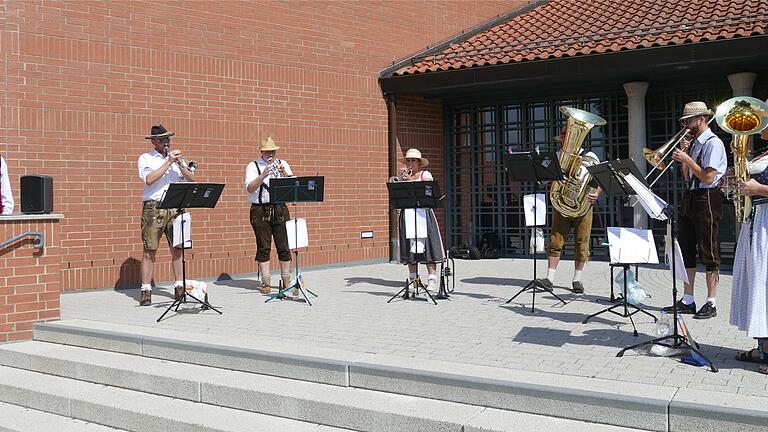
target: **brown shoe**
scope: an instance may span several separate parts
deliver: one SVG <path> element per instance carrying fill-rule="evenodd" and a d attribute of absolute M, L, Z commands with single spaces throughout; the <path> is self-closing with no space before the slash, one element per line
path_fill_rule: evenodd
<path fill-rule="evenodd" d="M 271 286 L 270 286 L 269 282 L 263 282 L 261 287 L 260 292 L 263 294 L 270 294 L 271 290 Z"/>
<path fill-rule="evenodd" d="M 147 306 L 151 305 L 151 291 L 149 290 L 141 290 L 140 293 L 139 302 L 140 306 Z"/>
<path fill-rule="evenodd" d="M 174 286 L 174 292 L 175 300 L 179 300 L 182 297 L 184 293 L 184 287 L 180 286 Z"/>

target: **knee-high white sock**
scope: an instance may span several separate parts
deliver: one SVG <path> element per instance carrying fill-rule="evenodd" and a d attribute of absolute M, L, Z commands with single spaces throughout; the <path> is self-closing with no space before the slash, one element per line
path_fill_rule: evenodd
<path fill-rule="evenodd" d="M 554 282 L 555 272 L 556 274 L 556 268 L 548 268 L 547 275 L 547 279 L 548 279 L 552 282 Z"/>
<path fill-rule="evenodd" d="M 573 281 L 573 282 L 580 281 L 580 277 L 581 277 L 582 270 L 574 270 Z"/>

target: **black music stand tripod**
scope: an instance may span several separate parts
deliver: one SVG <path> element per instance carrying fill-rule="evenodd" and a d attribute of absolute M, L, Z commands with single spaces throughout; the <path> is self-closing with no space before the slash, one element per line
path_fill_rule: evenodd
<path fill-rule="evenodd" d="M 157 320 L 159 323 L 171 309 L 175 307 L 174 312 L 178 311 L 179 306 L 187 301 L 188 296 L 202 305 L 202 310 L 211 309 L 222 315 L 223 313 L 208 303 L 207 299 L 199 299 L 186 290 L 186 262 L 185 255 L 186 243 L 184 226 L 186 222 L 183 217 L 186 208 L 214 208 L 224 188 L 224 184 L 208 183 L 192 183 L 184 182 L 170 184 L 158 208 L 178 210 L 178 217 L 182 217 L 181 222 L 182 275 L 183 279 L 183 286 L 182 295 L 171 304 Z"/>
<path fill-rule="evenodd" d="M 407 181 L 405 182 L 399 182 L 387 183 L 390 204 L 390 208 L 405 209 L 412 209 L 414 214 L 413 218 L 414 230 L 414 241 L 419 238 L 418 221 L 417 215 L 418 209 L 434 208 L 439 206 L 439 185 L 437 181 Z M 422 283 L 419 276 L 412 280 L 406 280 L 406 285 L 386 302 L 389 303 L 394 299 L 402 294 L 404 299 L 416 299 L 421 287 L 426 294 L 427 299 L 438 305 L 435 299 Z M 409 297 L 409 287 L 414 286 L 414 295 Z M 401 213 L 401 218 L 406 216 Z M 425 253 L 427 246 L 425 243 Z"/>
<path fill-rule="evenodd" d="M 290 287 L 282 287 L 276 294 L 269 294 L 266 303 L 276 299 L 282 300 L 287 297 L 285 293 L 295 289 L 299 291 L 307 305 L 312 306 L 307 293 L 315 297 L 319 296 L 303 286 L 299 268 L 299 237 L 298 224 L 299 220 L 296 216 L 296 202 L 322 202 L 324 198 L 324 176 L 307 176 L 305 177 L 293 177 L 277 178 L 270 180 L 270 186 L 271 202 L 275 204 L 293 203 L 294 242 L 295 276 L 295 281 Z"/>
<path fill-rule="evenodd" d="M 675 242 L 676 244 L 677 232 L 676 215 L 672 206 L 668 205 L 662 211 L 666 215 L 671 231 L 670 245 L 671 255 L 670 259 L 672 275 L 673 313 L 673 333 L 669 335 L 658 337 L 645 342 L 629 346 L 619 351 L 615 356 L 622 357 L 625 352 L 642 346 L 655 344 L 674 349 L 683 349 L 687 348 L 695 353 L 709 365 L 712 372 L 718 372 L 717 366 L 699 351 L 698 347 L 695 343 L 691 344 L 686 336 L 680 334 L 678 327 L 677 296 L 677 277 L 676 268 L 677 264 Z M 674 195 L 678 194 L 678 187 L 677 182 L 673 182 L 674 186 Z M 641 182 L 644 177 L 635 175 Z M 670 340 L 672 342 L 664 342 Z"/>
<path fill-rule="evenodd" d="M 628 198 L 636 193 L 632 187 L 623 179 L 623 175 L 631 173 L 642 182 L 646 182 L 633 161 L 628 159 L 622 160 L 609 161 L 586 168 L 592 176 L 600 185 L 607 197 L 620 196 Z M 611 313 L 630 320 L 633 327 L 633 334 L 636 338 L 638 334 L 632 315 L 640 312 L 653 318 L 654 323 L 658 321 L 655 316 L 638 306 L 627 301 L 627 291 L 628 287 L 627 272 L 631 265 L 637 265 L 637 263 L 622 263 L 618 264 L 624 271 L 623 291 L 621 302 L 593 314 L 585 318 L 581 323 L 586 324 L 590 319 L 605 313 Z M 611 291 L 613 299 L 613 280 L 610 280 Z M 616 308 L 623 308 L 623 312 L 616 312 Z M 629 307 L 633 308 L 633 312 L 629 312 Z"/>
<path fill-rule="evenodd" d="M 562 181 L 564 177 L 555 152 L 540 152 L 536 150 L 527 152 L 519 152 L 507 154 L 504 161 L 506 171 L 512 181 L 529 181 L 534 182 L 534 195 L 537 194 L 544 181 Z M 532 296 L 531 312 L 535 312 L 535 298 L 537 290 L 547 292 L 566 305 L 564 300 L 555 294 L 552 289 L 537 284 L 537 236 L 534 235 L 533 279 L 504 304 L 508 304 L 525 291 L 531 290 Z M 534 229 L 539 225 L 536 220 L 537 210 L 536 199 L 534 199 L 534 220 L 533 225 Z"/>

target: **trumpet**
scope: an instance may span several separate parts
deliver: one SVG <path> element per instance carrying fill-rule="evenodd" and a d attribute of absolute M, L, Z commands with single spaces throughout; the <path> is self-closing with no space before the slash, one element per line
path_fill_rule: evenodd
<path fill-rule="evenodd" d="M 270 157 L 268 161 L 269 168 L 271 172 L 271 178 L 278 178 L 285 177 L 285 172 L 281 161 L 274 157 Z"/>
<path fill-rule="evenodd" d="M 389 183 L 405 181 L 409 181 L 412 174 L 412 170 L 406 167 L 400 170 L 397 175 L 390 177 L 388 180 Z"/>
<path fill-rule="evenodd" d="M 181 168 L 187 169 L 189 171 L 194 173 L 195 172 L 197 168 L 197 164 L 195 161 L 191 161 L 187 163 L 183 158 L 180 158 L 180 159 L 176 161 L 177 165 Z"/>

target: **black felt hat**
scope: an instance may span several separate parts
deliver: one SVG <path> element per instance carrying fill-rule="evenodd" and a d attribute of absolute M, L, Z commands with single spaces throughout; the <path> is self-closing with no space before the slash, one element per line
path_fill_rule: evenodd
<path fill-rule="evenodd" d="M 147 139 L 159 138 L 168 137 L 175 135 L 175 133 L 167 131 L 167 129 L 162 125 L 158 125 L 153 127 L 152 125 L 150 135 L 145 137 Z"/>

